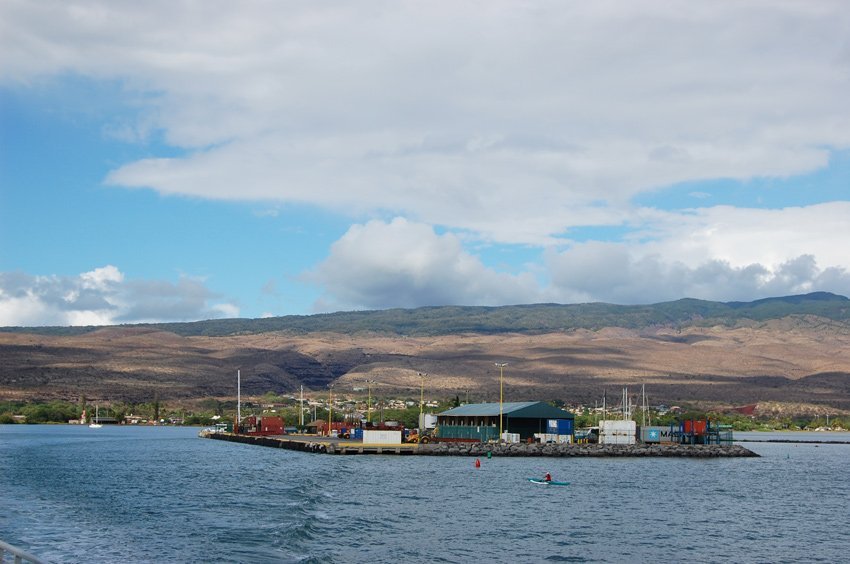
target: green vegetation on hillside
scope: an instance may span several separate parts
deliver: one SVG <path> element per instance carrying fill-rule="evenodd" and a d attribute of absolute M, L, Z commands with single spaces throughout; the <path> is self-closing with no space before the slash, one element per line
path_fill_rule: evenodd
<path fill-rule="evenodd" d="M 528 333 L 558 332 L 579 329 L 597 330 L 606 327 L 640 329 L 649 327 L 730 326 L 747 321 L 761 322 L 792 316 L 814 316 L 850 325 L 850 299 L 823 291 L 805 295 L 771 298 L 749 302 L 716 302 L 688 299 L 649 305 L 626 306 L 600 303 L 563 305 L 557 304 L 542 304 L 493 307 L 475 306 L 449 306 L 346 312 L 305 316 L 290 316 L 256 319 L 226 319 L 194 322 L 136 325 L 131 327 L 168 331 L 184 336 L 222 336 L 280 331 L 299 333 L 332 332 L 351 334 L 367 332 L 385 334 L 419 336 L 467 333 L 494 334 L 511 332 Z M 96 327 L 45 327 L 41 328 L 0 328 L 6 331 L 61 335 L 81 334 L 102 328 Z"/>

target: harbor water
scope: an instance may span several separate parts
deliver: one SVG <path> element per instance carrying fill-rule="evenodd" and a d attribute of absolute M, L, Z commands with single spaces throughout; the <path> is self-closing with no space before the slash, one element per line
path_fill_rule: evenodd
<path fill-rule="evenodd" d="M 850 444 L 802 443 L 744 443 L 761 458 L 690 459 L 686 458 L 481 458 L 479 468 L 469 457 L 353 456 L 318 455 L 201 439 L 193 428 L 0 425 L 0 539 L 51 562 L 646 562 L 845 562 L 850 551 L 850 532 L 844 523 L 850 512 L 850 482 L 847 478 Z M 559 488 L 535 485 L 526 479 L 546 474 L 571 485 Z M 802 438 L 850 441 L 850 434 L 805 433 Z M 759 439 L 789 436 L 757 434 Z"/>

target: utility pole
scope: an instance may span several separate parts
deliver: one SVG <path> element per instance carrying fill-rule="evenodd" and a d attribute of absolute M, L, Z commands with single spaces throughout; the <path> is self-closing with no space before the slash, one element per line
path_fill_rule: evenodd
<path fill-rule="evenodd" d="M 500 399 L 499 422 L 499 441 L 502 442 L 503 428 L 503 401 L 504 397 L 503 392 L 503 370 L 507 363 L 495 363 L 495 366 L 499 367 L 500 371 Z"/>
<path fill-rule="evenodd" d="M 371 384 L 374 382 L 371 380 L 367 380 L 368 399 L 367 404 L 367 422 L 371 424 Z"/>
<path fill-rule="evenodd" d="M 420 410 L 418 423 L 417 427 L 421 434 L 424 425 L 423 417 L 424 395 L 424 381 L 426 376 L 427 378 L 427 373 L 418 373 L 420 380 L 421 385 L 420 390 Z"/>
<path fill-rule="evenodd" d="M 333 384 L 329 384 L 328 387 L 329 391 L 328 410 L 328 428 L 327 435 L 330 436 L 332 427 L 332 392 Z"/>
<path fill-rule="evenodd" d="M 607 416 L 607 389 L 603 389 L 602 413 L 602 420 L 606 420 Z"/>

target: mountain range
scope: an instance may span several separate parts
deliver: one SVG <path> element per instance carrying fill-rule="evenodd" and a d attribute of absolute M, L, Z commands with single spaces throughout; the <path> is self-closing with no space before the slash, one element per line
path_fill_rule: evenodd
<path fill-rule="evenodd" d="M 340 393 L 361 393 L 368 385 L 375 395 L 418 397 L 423 388 L 428 397 L 459 397 L 477 401 L 499 401 L 500 373 L 495 363 L 507 363 L 502 372 L 506 400 L 556 399 L 569 403 L 592 403 L 625 387 L 644 385 L 653 402 L 730 406 L 765 402 L 786 405 L 797 411 L 850 411 L 850 300 L 843 296 L 822 292 L 744 302 L 716 302 L 688 299 L 649 305 L 628 306 L 598 303 L 565 305 L 543 304 L 490 307 L 445 306 L 253 319 L 228 319 L 181 323 L 85 327 L 0 328 L 0 397 L 8 399 L 96 399 L 134 402 L 234 397 L 236 371 L 241 370 L 243 394 L 292 393 L 304 386 L 308 393 L 326 393 L 330 384 Z"/>

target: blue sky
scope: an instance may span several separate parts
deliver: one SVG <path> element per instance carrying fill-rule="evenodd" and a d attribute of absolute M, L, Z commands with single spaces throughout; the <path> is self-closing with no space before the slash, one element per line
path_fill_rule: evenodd
<path fill-rule="evenodd" d="M 850 254 L 843 246 L 850 233 L 850 13 L 842 2 L 732 3 L 649 2 L 633 7 L 620 2 L 515 4 L 372 2 L 369 11 L 347 3 L 154 3 L 72 2 L 4 2 L 0 14 L 0 326 L 102 324 L 246 317 L 449 304 L 482 305 L 547 302 L 649 303 L 683 298 L 742 300 L 821 290 L 850 295 Z"/>

